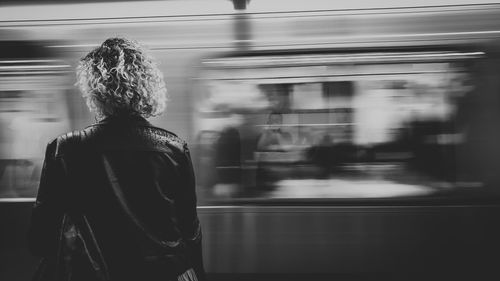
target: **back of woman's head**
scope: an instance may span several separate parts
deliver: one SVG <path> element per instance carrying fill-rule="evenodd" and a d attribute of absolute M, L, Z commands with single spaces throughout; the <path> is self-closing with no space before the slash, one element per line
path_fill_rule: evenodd
<path fill-rule="evenodd" d="M 77 68 L 77 83 L 90 110 L 95 112 L 100 117 L 104 117 L 125 114 L 146 117 L 156 116 L 162 113 L 166 107 L 167 93 L 164 81 L 161 73 L 153 60 L 137 42 L 121 38 L 109 38 L 81 59 Z"/>

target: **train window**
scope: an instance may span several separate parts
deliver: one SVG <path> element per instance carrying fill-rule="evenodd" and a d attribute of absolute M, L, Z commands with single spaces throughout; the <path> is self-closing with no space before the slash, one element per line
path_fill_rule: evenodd
<path fill-rule="evenodd" d="M 24 198 L 32 198 L 36 196 L 44 155 L 45 147 L 51 138 L 69 130 L 70 125 L 68 115 L 65 94 L 68 88 L 67 75 L 69 66 L 62 61 L 48 58 L 46 56 L 23 58 L 15 54 L 10 57 L 8 52 L 3 52 L 0 61 L 0 200 L 6 200 Z M 31 47 L 41 47 L 32 43 Z M 15 43 L 22 47 L 22 42 Z M 1 44 L 7 44 L 10 42 L 2 42 Z"/>
<path fill-rule="evenodd" d="M 385 52 L 381 53 L 249 55 L 206 59 L 199 78 L 204 97 L 197 99 L 195 126 L 198 143 L 196 153 L 198 181 L 207 198 L 219 199 L 236 198 L 382 198 L 431 196 L 457 190 L 481 190 L 486 184 L 481 168 L 470 158 L 480 144 L 472 132 L 482 121 L 471 116 L 481 109 L 475 93 L 474 76 L 470 67 L 485 54 L 480 52 L 436 51 L 422 52 Z"/>

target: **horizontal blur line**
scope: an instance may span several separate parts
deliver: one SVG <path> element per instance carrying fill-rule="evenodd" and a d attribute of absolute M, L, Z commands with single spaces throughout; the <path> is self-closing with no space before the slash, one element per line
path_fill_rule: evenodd
<path fill-rule="evenodd" d="M 371 60 L 375 59 L 416 58 L 439 57 L 459 57 L 480 56 L 486 54 L 483 52 L 421 52 L 420 53 L 414 52 L 409 53 L 407 52 L 402 52 L 398 53 L 393 52 L 389 53 L 377 53 L 367 54 L 363 53 L 347 55 L 340 54 L 312 55 L 270 56 L 268 57 L 256 56 L 245 58 L 239 58 L 235 59 L 233 58 L 209 60 L 205 63 L 214 64 L 224 64 L 237 62 L 246 64 L 251 63 L 278 63 L 283 62 L 290 63 L 294 63 L 317 61 L 323 62 L 331 59 L 335 62 L 339 60 L 351 60 L 356 59 Z"/>
<path fill-rule="evenodd" d="M 52 26 L 70 26 L 93 25 L 103 25 L 132 24 L 157 24 L 173 22 L 182 22 L 205 21 L 210 19 L 183 20 L 165 20 L 161 21 L 159 20 L 127 21 L 121 21 L 99 22 L 104 19 L 74 19 L 70 21 L 82 21 L 77 23 L 50 23 L 57 20 L 50 19 L 52 20 L 33 20 L 33 24 L 19 24 L 18 21 L 8 21 L 4 22 L 0 21 L 0 27 L 4 28 L 7 27 L 11 28 L 26 27 Z M 232 19 L 223 19 L 228 21 Z M 211 19 L 212 20 L 216 19 Z"/>
<path fill-rule="evenodd" d="M 147 48 L 151 50 L 162 49 L 193 49 L 214 48 L 219 48 L 223 47 L 226 48 L 230 47 L 228 42 L 217 42 L 214 44 L 218 44 L 221 46 L 199 46 L 193 47 L 193 45 L 197 45 L 195 43 L 191 44 L 187 44 L 187 42 L 185 46 L 171 46 L 173 47 L 164 46 L 161 44 L 156 44 L 156 48 L 154 44 L 146 41 L 142 43 L 147 46 L 149 47 Z M 100 46 L 97 44 L 72 44 L 70 45 L 52 45 L 46 46 L 49 48 L 94 48 Z"/>
<path fill-rule="evenodd" d="M 56 74 L 68 73 L 72 73 L 72 71 L 62 70 L 60 71 L 25 71 L 5 72 L 0 72 L 0 75 L 3 76 L 8 76 L 10 77 L 24 75 L 22 76 L 30 75 L 34 76 L 37 75 Z"/>
<path fill-rule="evenodd" d="M 0 60 L 0 64 L 20 63 L 39 63 L 56 62 L 61 62 L 57 60 Z"/>
<path fill-rule="evenodd" d="M 259 42 L 252 44 L 251 47 L 283 47 L 286 49 L 291 46 L 313 46 L 336 45 L 344 45 L 349 44 L 347 45 L 358 44 L 371 44 L 375 43 L 384 44 L 391 43 L 416 42 L 435 41 L 437 40 L 442 41 L 461 41 L 465 42 L 470 39 L 486 39 L 497 38 L 500 36 L 491 36 L 493 37 L 475 38 L 464 37 L 452 38 L 439 38 L 435 39 L 423 38 L 412 39 L 402 40 L 394 40 L 372 41 L 344 41 L 340 42 L 338 41 L 323 42 L 313 43 L 303 42 L 299 43 L 285 42 L 280 42 L 273 44 L 258 44 Z M 500 35 L 500 32 L 495 35 Z"/>
<path fill-rule="evenodd" d="M 183 15 L 161 15 L 139 16 L 109 17 L 76 19 L 72 18 L 60 19 L 52 19 L 30 20 L 29 19 L 19 20 L 0 21 L 0 23 L 19 22 L 53 22 L 90 21 L 113 20 L 131 20 L 146 19 L 143 23 L 152 23 L 166 21 L 171 17 L 175 21 L 193 21 L 220 20 L 220 17 L 231 17 L 235 15 L 276 15 L 285 14 L 285 16 L 280 16 L 277 18 L 296 17 L 306 17 L 309 15 L 300 15 L 294 16 L 294 14 L 308 13 L 309 14 L 319 13 L 344 12 L 353 12 L 346 14 L 342 14 L 343 16 L 348 15 L 381 14 L 382 15 L 386 14 L 409 13 L 449 12 L 459 12 L 465 10 L 461 8 L 468 10 L 488 10 L 492 7 L 499 7 L 498 3 L 485 3 L 483 4 L 440 5 L 431 6 L 433 5 L 408 7 L 403 6 L 399 7 L 365 8 L 343 9 L 306 10 L 304 11 L 283 11 L 261 12 L 246 12 L 243 14 L 238 12 L 203 15 L 205 14 Z M 135 23 L 138 21 L 132 21 L 130 22 L 97 22 L 91 24 Z M 56 23 L 52 25 L 73 25 L 75 24 Z M 428 9 L 449 8 L 444 10 L 430 10 Z M 413 11 L 397 11 L 400 10 L 411 10 Z M 155 20 L 146 21 L 148 19 L 159 19 Z M 356 13 L 356 11 L 361 11 L 361 13 Z"/>
<path fill-rule="evenodd" d="M 389 14 L 398 13 L 400 12 L 396 10 L 400 10 L 411 9 L 420 10 L 440 8 L 450 8 L 443 11 L 464 11 L 460 8 L 466 8 L 469 10 L 476 10 L 491 9 L 491 7 L 497 7 L 500 5 L 497 3 L 481 3 L 479 4 L 470 4 L 448 5 L 436 5 L 414 6 L 387 7 L 375 8 L 364 8 L 342 9 L 331 9 L 317 10 L 295 11 L 286 11 L 264 12 L 248 12 L 245 14 L 276 14 L 297 13 L 301 13 L 332 12 L 338 12 L 361 11 L 376 11 L 375 14 Z M 404 11 L 400 13 L 414 13 L 412 11 Z M 391 12 L 380 12 L 378 11 L 391 10 Z M 417 12 L 424 13 L 430 11 L 414 11 Z"/>
<path fill-rule="evenodd" d="M 24 198 L 0 198 L 0 203 L 12 203 L 29 202 L 35 202 L 36 198 L 32 197 L 28 197 Z"/>
<path fill-rule="evenodd" d="M 440 208 L 446 207 L 447 208 L 471 208 L 480 206 L 481 207 L 500 207 L 500 206 L 492 204 L 484 205 L 478 204 L 464 205 L 466 204 L 456 205 L 437 205 L 439 204 L 431 205 L 353 205 L 352 206 L 340 205 L 329 205 L 307 206 L 293 205 L 295 206 L 263 206 L 225 205 L 203 206 L 197 206 L 197 209 L 201 210 L 232 209 L 242 210 L 246 209 L 255 210 L 277 210 L 281 209 L 285 210 L 314 209 L 358 209 L 362 208 L 377 209 L 395 209 L 404 208 L 409 209 L 414 208 L 418 208 L 422 209 L 439 207 Z M 32 197 L 28 197 L 26 198 L 0 198 L 0 203 L 26 203 L 35 202 L 36 198 Z M 308 198 L 303 198 L 305 199 L 298 198 L 301 202 L 308 203 Z M 397 202 L 397 199 L 393 200 Z"/>
<path fill-rule="evenodd" d="M 272 125 L 265 124 L 261 125 L 255 125 L 253 126 L 260 127 L 291 127 L 306 126 L 310 127 L 317 126 L 343 126 L 352 125 L 356 123 L 332 123 L 314 124 L 303 124 L 297 123 L 295 124 L 290 124 Z"/>
<path fill-rule="evenodd" d="M 214 206 L 198 206 L 197 209 L 289 209 L 293 210 L 300 209 L 323 209 L 327 208 L 332 209 L 348 209 L 371 208 L 384 209 L 389 208 L 393 209 L 400 208 L 421 208 L 450 207 L 454 208 L 475 207 L 479 206 L 484 207 L 500 207 L 500 206 L 491 204 L 487 205 L 483 205 L 479 204 L 475 205 L 437 205 L 439 204 L 431 205 L 353 205 L 352 206 L 340 205 L 329 205 L 307 206 L 293 205 L 295 206 L 262 206 L 256 205 L 252 206 L 238 205 L 232 205 L 224 206 L 226 205 Z M 308 203 L 307 198 L 303 198 L 304 203 Z"/>
<path fill-rule="evenodd" d="M 257 16 L 261 15 L 265 18 L 301 18 L 327 16 L 342 16 L 377 15 L 411 14 L 424 14 L 440 12 L 440 13 L 451 12 L 480 11 L 484 10 L 488 11 L 494 8 L 500 8 L 499 3 L 493 3 L 489 4 L 481 4 L 461 5 L 439 6 L 413 7 L 403 7 L 363 9 L 341 9 L 333 10 L 329 9 L 321 10 L 294 11 L 272 12 L 247 12 L 246 15 L 253 15 Z M 449 9 L 437 10 L 432 10 L 432 8 L 447 8 Z M 274 16 L 274 14 L 289 14 L 285 15 Z M 391 11 L 380 11 L 383 10 L 389 10 L 392 9 Z M 310 15 L 301 15 L 306 13 Z M 460 9 L 465 8 L 467 9 Z"/>
<path fill-rule="evenodd" d="M 391 43 L 399 43 L 426 42 L 436 42 L 437 39 L 440 42 L 451 42 L 455 41 L 466 42 L 469 38 L 446 38 L 432 39 L 427 38 L 423 39 L 415 39 L 401 40 L 397 41 L 395 40 L 373 41 L 362 41 L 326 42 L 312 43 L 306 42 L 300 43 L 282 42 L 274 44 L 260 44 L 260 42 L 249 44 L 249 50 L 258 50 L 264 48 L 273 48 L 273 50 L 288 50 L 292 47 L 299 48 L 312 48 L 330 46 L 347 45 L 372 44 L 382 44 L 385 46 Z M 227 45 L 219 46 L 209 46 L 165 47 L 161 47 L 161 46 L 149 48 L 151 50 L 186 50 L 209 49 L 225 49 L 234 48 L 234 45 L 229 45 L 229 43 L 224 43 Z M 497 35 L 499 36 L 479 38 L 471 38 L 474 39 L 483 40 L 487 39 L 496 38 L 500 37 L 500 31 Z"/>
<path fill-rule="evenodd" d="M 225 45 L 215 46 L 194 46 L 190 45 L 188 46 L 174 46 L 170 47 L 166 46 L 150 47 L 147 49 L 152 50 L 188 50 L 209 49 L 231 49 L 235 47 L 229 43 L 222 43 Z M 96 47 L 99 45 L 89 44 L 83 44 L 81 45 L 58 45 L 48 46 L 46 47 L 53 48 L 91 48 Z M 144 45 L 148 46 L 147 42 L 144 43 Z M 277 45 L 280 46 L 287 46 L 285 45 Z"/>
<path fill-rule="evenodd" d="M 427 33 L 405 34 L 400 34 L 378 35 L 361 35 L 358 37 L 364 38 L 369 37 L 367 38 L 388 37 L 413 37 L 424 36 L 428 36 L 459 35 L 465 35 L 486 34 L 496 34 L 500 33 L 500 31 L 496 30 L 491 30 L 489 31 L 475 31 L 457 32 L 453 32 L 431 33 Z"/>
<path fill-rule="evenodd" d="M 283 66 L 313 66 L 331 64 L 375 63 L 382 62 L 386 63 L 395 62 L 426 62 L 433 58 L 438 58 L 439 61 L 455 60 L 477 58 L 486 54 L 483 52 L 456 53 L 447 53 L 443 52 L 431 53 L 387 53 L 373 54 L 369 55 L 365 54 L 351 55 L 333 55 L 329 54 L 323 55 L 307 55 L 285 56 L 258 57 L 240 58 L 216 59 L 203 61 L 203 63 L 212 67 L 243 68 L 273 68 Z"/>
<path fill-rule="evenodd" d="M 248 15 L 257 16 L 253 19 L 259 19 L 259 14 L 263 18 L 279 19 L 280 18 L 303 18 L 323 16 L 323 17 L 334 16 L 382 15 L 399 14 L 405 14 L 445 12 L 462 12 L 465 10 L 459 7 L 469 7 L 465 11 L 476 10 L 489 10 L 487 6 L 492 6 L 496 8 L 500 8 L 499 4 L 492 3 L 492 4 L 449 5 L 443 6 L 404 7 L 360 9 L 317 10 L 299 11 L 265 12 L 246 13 L 243 15 Z M 18 20 L 0 21 L 0 24 L 7 24 L 3 27 L 21 27 L 45 25 L 49 25 L 53 26 L 62 25 L 73 26 L 86 24 L 95 25 L 124 24 L 182 22 L 193 22 L 211 20 L 235 20 L 229 17 L 240 14 L 233 14 L 194 15 L 172 15 L 150 16 L 128 17 L 112 17 L 73 19 L 49 19 L 27 20 Z M 420 9 L 439 8 L 441 7 L 457 7 L 456 9 L 413 11 L 398 11 L 380 12 L 376 10 L 403 9 Z M 364 11 L 360 13 L 334 14 L 327 14 L 334 12 L 348 12 L 351 11 Z M 268 16 L 276 14 L 289 14 L 281 16 Z M 14 24 L 23 22 L 35 24 Z M 69 23 L 77 21 L 80 23 Z M 475 9 L 470 9 L 473 5 Z M 303 15 L 305 13 L 310 15 Z M 323 13 L 318 15 L 317 13 Z"/>
<path fill-rule="evenodd" d="M 418 74 L 441 73 L 449 73 L 449 70 L 445 70 L 441 71 L 426 71 L 404 72 L 382 73 L 359 73 L 348 74 L 328 75 L 324 75 L 302 76 L 291 76 L 269 77 L 259 77 L 237 78 L 201 78 L 201 80 L 213 80 L 226 81 L 243 80 L 247 81 L 248 80 L 271 80 L 290 79 L 294 79 L 301 78 L 306 79 L 317 78 L 340 77 L 349 77 L 354 76 L 352 77 L 367 76 L 374 76 L 397 75 L 411 75 Z"/>
<path fill-rule="evenodd" d="M 337 37 L 336 41 L 315 43 L 307 43 L 308 38 L 304 39 L 304 42 L 299 43 L 281 42 L 278 41 L 276 44 L 263 44 L 260 46 L 278 46 L 301 45 L 313 45 L 336 44 L 354 43 L 359 44 L 368 43 L 372 43 L 375 41 L 347 41 L 347 40 L 359 38 L 360 39 L 370 38 L 373 39 L 380 39 L 400 37 L 400 38 L 413 37 L 423 36 L 428 34 L 432 36 L 447 35 L 479 35 L 483 34 L 492 35 L 500 35 L 500 31 L 496 30 L 492 30 L 494 31 L 466 32 L 442 33 L 432 33 L 410 34 L 374 35 L 365 35 Z M 468 37 L 459 37 L 457 38 L 444 38 L 430 39 L 426 38 L 418 39 L 412 39 L 404 41 L 386 40 L 382 41 L 382 43 L 392 43 L 420 41 L 438 40 L 443 41 L 463 40 L 472 39 Z M 254 45 L 258 45 L 259 41 L 253 41 Z M 338 42 L 339 39 L 346 40 L 342 42 Z M 497 38 L 497 36 L 493 37 L 484 37 L 487 38 Z"/>
<path fill-rule="evenodd" d="M 168 15 L 146 16 L 135 16 L 113 17 L 87 18 L 75 18 L 43 19 L 34 19 L 14 20 L 10 20 L 4 21 L 0 20 L 0 23 L 19 22 L 60 22 L 69 21 L 67 22 L 76 21 L 90 21 L 113 20 L 119 20 L 156 19 L 164 19 L 168 22 L 168 18 L 187 18 L 183 20 L 174 20 L 177 21 L 199 21 L 210 20 L 211 17 L 230 17 L 234 14 L 215 14 L 207 15 L 199 14 L 197 15 Z M 136 21 L 132 21 L 128 22 L 122 21 L 124 22 L 96 22 L 91 24 L 102 24 L 125 23 L 139 23 Z M 145 23 L 156 22 L 161 22 L 161 20 L 152 20 L 148 21 L 140 21 Z M 53 25 L 76 25 L 74 24 L 56 23 Z"/>
<path fill-rule="evenodd" d="M 404 43 L 421 42 L 432 41 L 436 41 L 436 39 L 414 39 L 410 40 L 402 40 L 398 41 L 394 40 L 374 41 L 329 42 L 311 43 L 306 42 L 302 43 L 281 42 L 276 44 L 263 44 L 255 43 L 249 45 L 249 50 L 260 50 L 263 48 L 273 48 L 273 50 L 289 50 L 291 46 L 298 49 L 303 48 L 314 48 L 330 46 L 361 44 L 377 44 Z M 166 46 L 149 47 L 149 50 L 157 51 L 160 50 L 183 50 L 216 49 L 235 49 L 234 42 L 223 42 L 224 45 L 216 46 L 218 45 L 206 46 L 174 46 L 170 47 Z M 439 41 L 446 41 L 450 42 L 457 41 L 466 42 L 468 38 L 440 38 Z M 85 47 L 85 45 L 58 45 L 56 46 L 49 46 L 47 47 L 60 48 L 72 48 Z M 499 36 L 495 37 L 481 38 L 480 39 L 498 38 Z M 96 47 L 99 45 L 90 45 Z M 143 45 L 148 45 L 147 42 Z"/>
<path fill-rule="evenodd" d="M 53 48 L 69 48 L 86 47 L 97 47 L 100 45 L 96 44 L 79 44 L 74 45 L 51 45 L 46 47 Z"/>
<path fill-rule="evenodd" d="M 23 69 L 21 70 L 30 69 L 48 69 L 59 68 L 63 68 L 72 67 L 69 65 L 17 65 L 13 66 L 0 66 L 0 70 L 12 70 Z"/>
<path fill-rule="evenodd" d="M 455 40 L 465 41 L 472 38 L 457 37 L 459 38 L 440 38 L 434 39 L 424 38 L 404 40 L 384 40 L 379 42 L 375 41 L 355 41 L 356 38 L 361 39 L 371 38 L 372 39 L 398 38 L 421 37 L 428 36 L 432 37 L 448 35 L 498 35 L 494 37 L 486 37 L 489 38 L 497 38 L 500 34 L 500 30 L 495 30 L 493 31 L 465 32 L 443 33 L 432 33 L 410 34 L 375 35 L 362 36 L 362 35 L 340 38 L 335 38 L 337 41 L 311 43 L 306 40 L 300 43 L 284 42 L 279 42 L 268 44 L 261 44 L 261 41 L 250 41 L 249 48 L 276 47 L 305 46 L 317 46 L 332 45 L 351 44 L 384 43 L 391 43 L 412 42 L 436 40 L 445 41 L 457 41 Z M 196 46 L 191 45 L 181 46 L 163 46 L 160 44 L 154 47 L 148 48 L 152 50 L 177 49 L 203 49 L 208 48 L 212 49 L 227 48 L 234 48 L 235 41 L 226 41 L 214 43 L 220 45 Z M 75 45 L 52 45 L 46 47 L 55 48 L 82 48 L 97 47 L 97 44 L 77 44 Z M 142 44 L 151 45 L 146 41 Z M 339 40 L 347 40 L 345 41 L 339 42 Z M 485 38 L 476 38 L 479 39 L 487 39 Z"/>

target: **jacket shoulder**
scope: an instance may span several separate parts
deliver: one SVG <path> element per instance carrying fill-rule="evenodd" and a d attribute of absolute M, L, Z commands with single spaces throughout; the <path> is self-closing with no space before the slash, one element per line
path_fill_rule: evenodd
<path fill-rule="evenodd" d="M 99 128 L 93 127 L 89 127 L 82 130 L 75 130 L 61 135 L 57 137 L 49 143 L 48 147 L 49 147 L 53 150 L 56 157 L 61 155 L 69 151 L 76 150 L 74 149 L 80 148 L 90 139 L 92 135 L 95 135 Z"/>
<path fill-rule="evenodd" d="M 56 138 L 49 144 L 56 157 L 72 151 L 80 151 L 86 147 L 90 147 L 93 145 L 104 144 L 111 142 L 113 146 L 121 146 L 123 139 L 116 139 L 116 136 L 110 137 L 113 133 L 106 130 L 105 127 L 97 125 L 98 126 L 90 126 L 82 130 L 77 130 L 61 135 Z M 133 127 L 131 131 L 127 131 L 132 134 L 130 136 L 135 136 L 131 142 L 134 143 L 140 143 L 140 146 L 153 147 L 158 147 L 167 146 L 181 152 L 184 152 L 188 150 L 187 143 L 175 134 L 167 130 L 161 128 L 150 126 L 146 127 Z M 127 142 L 126 147 L 130 146 L 132 144 Z"/>
<path fill-rule="evenodd" d="M 167 145 L 172 146 L 181 151 L 187 150 L 187 142 L 182 139 L 172 132 L 169 131 L 161 128 L 150 126 L 152 127 L 147 127 L 160 141 L 161 142 L 166 144 Z"/>

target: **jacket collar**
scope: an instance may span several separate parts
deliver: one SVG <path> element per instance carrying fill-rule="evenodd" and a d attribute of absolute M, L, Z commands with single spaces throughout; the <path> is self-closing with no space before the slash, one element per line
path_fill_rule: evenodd
<path fill-rule="evenodd" d="M 109 116 L 103 119 L 96 123 L 96 125 L 107 124 L 125 124 L 129 125 L 148 126 L 152 126 L 150 122 L 149 122 L 144 118 L 140 116 L 136 115 L 115 115 L 113 116 Z"/>

